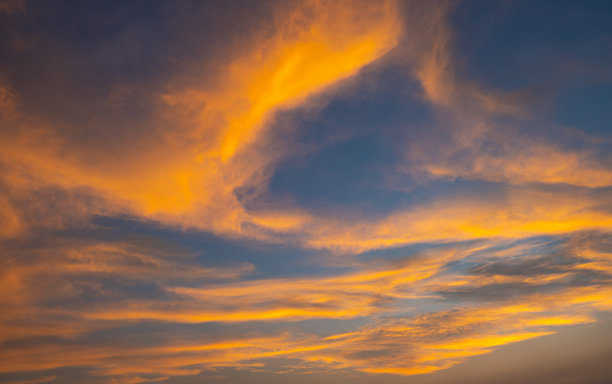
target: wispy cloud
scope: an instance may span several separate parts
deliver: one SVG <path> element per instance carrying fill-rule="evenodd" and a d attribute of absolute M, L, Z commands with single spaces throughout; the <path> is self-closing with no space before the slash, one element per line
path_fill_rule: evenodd
<path fill-rule="evenodd" d="M 297 359 L 296 369 L 354 369 L 366 372 L 413 374 L 431 372 L 449 367 L 471 356 L 487 353 L 502 345 L 553 333 L 560 326 L 593 322 L 595 312 L 612 308 L 612 292 L 609 285 L 612 269 L 607 237 L 597 233 L 586 233 L 563 239 L 558 246 L 549 241 L 501 244 L 426 253 L 375 268 L 367 262 L 357 270 L 337 276 L 234 282 L 238 275 L 224 276 L 223 270 L 211 271 L 217 274 L 206 279 L 206 269 L 185 271 L 148 263 L 142 254 L 112 245 L 98 245 L 81 250 L 76 260 L 78 268 L 56 268 L 39 259 L 40 268 L 20 275 L 15 268 L 9 269 L 3 279 L 6 293 L 3 329 L 4 341 L 3 372 L 47 370 L 64 366 L 96 366 L 97 374 L 117 376 L 196 374 L 203 369 L 226 367 L 267 365 L 272 358 Z M 177 332 L 170 340 L 160 333 L 152 346 L 146 341 L 150 334 L 137 337 L 122 347 L 122 351 L 101 341 L 80 342 L 88 333 L 125 326 L 136 321 L 155 321 L 164 324 L 212 322 L 223 324 L 245 323 L 247 334 L 211 341 L 212 334 L 176 343 Z M 341 319 L 371 317 L 367 325 L 345 333 L 322 336 L 284 333 L 253 336 L 253 324 L 260 322 L 295 322 L 310 318 Z M 155 284 L 160 292 L 135 300 L 124 300 L 132 286 L 118 283 L 130 275 L 136 275 L 146 284 Z M 145 262 L 137 268 L 162 270 L 165 275 L 141 273 L 128 269 L 100 268 L 95 262 L 103 252 L 105 266 L 117 260 L 128 266 L 136 259 Z M 196 275 L 211 282 L 205 287 L 180 285 Z M 28 282 L 42 280 L 65 289 L 48 292 L 44 283 L 23 289 Z M 68 267 L 76 261 L 73 251 L 62 253 Z M 53 303 L 68 299 L 80 305 L 65 305 L 58 311 Z M 418 310 L 425 303 L 439 309 L 426 312 Z M 34 345 L 25 340 L 44 338 Z M 93 261 L 82 269 L 81 261 Z M 218 278 L 230 278 L 229 283 L 220 282 Z M 109 279 L 115 283 L 106 286 L 104 281 Z"/>
<path fill-rule="evenodd" d="M 246 184 L 261 184 L 270 174 L 266 169 L 283 155 L 283 150 L 266 147 L 265 128 L 277 110 L 295 106 L 355 73 L 362 67 L 381 57 L 393 47 L 400 30 L 393 2 L 374 7 L 366 2 L 358 10 L 337 5 L 326 5 L 315 1 L 302 4 L 276 20 L 276 34 L 265 37 L 249 50 L 238 53 L 214 88 L 173 90 L 159 96 L 164 105 L 158 113 L 158 122 L 149 122 L 151 129 L 136 139 L 137 144 L 127 147 L 121 144 L 106 151 L 73 145 L 71 134 L 32 117 L 15 115 L 7 122 L 13 129 L 5 135 L 1 149 L 6 169 L 5 183 L 13 189 L 19 186 L 27 190 L 56 187 L 100 199 L 100 205 L 92 213 L 103 211 L 124 212 L 170 223 L 197 227 L 225 234 L 241 234 L 246 224 L 282 231 L 298 226 L 303 219 L 300 214 L 277 212 L 260 214 L 247 212 L 234 195 L 234 190 Z M 14 111 L 14 104 L 9 88 L 3 90 L 3 110 Z M 18 211 L 9 209 L 5 221 L 14 224 L 8 234 L 18 230 Z"/>

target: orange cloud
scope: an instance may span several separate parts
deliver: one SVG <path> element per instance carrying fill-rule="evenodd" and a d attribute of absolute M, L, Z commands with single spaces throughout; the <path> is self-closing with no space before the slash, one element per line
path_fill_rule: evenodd
<path fill-rule="evenodd" d="M 541 235 L 551 235 L 591 229 L 611 230 L 612 216 L 598 207 L 603 203 L 599 198 L 592 197 L 588 192 L 576 193 L 540 191 L 527 188 L 511 188 L 503 199 L 499 197 L 490 202 L 480 199 L 459 198 L 421 205 L 413 209 L 393 213 L 386 217 L 375 221 L 350 224 L 331 220 L 327 221 L 321 220 L 307 244 L 312 247 L 333 249 L 343 252 L 362 252 L 367 250 L 401 246 L 412 243 L 438 241 L 457 241 L 484 238 L 517 238 Z"/>
<path fill-rule="evenodd" d="M 346 3 L 331 4 L 312 0 L 304 4 L 290 19 L 302 19 L 306 13 L 306 20 L 312 22 L 303 27 L 300 22 L 290 23 L 283 28 L 276 40 L 268 42 L 250 57 L 232 64 L 229 71 L 231 78 L 236 79 L 238 89 L 244 86 L 245 105 L 230 115 L 229 122 L 222 135 L 220 147 L 212 153 L 219 153 L 222 160 L 227 161 L 243 147 L 253 140 L 263 128 L 263 124 L 276 109 L 292 107 L 340 80 L 353 75 L 363 66 L 379 58 L 395 45 L 399 29 L 395 6 L 392 2 L 384 2 L 375 6 L 366 2 L 360 3 L 358 13 L 356 4 L 346 8 Z M 236 104 L 236 89 L 231 89 L 229 94 L 210 100 L 213 110 L 224 110 L 228 105 Z"/>
<path fill-rule="evenodd" d="M 93 341 L 87 344 L 69 343 L 19 344 L 0 352 L 0 372 L 45 370 L 69 366 L 94 366 L 95 374 L 117 379 L 141 377 L 151 379 L 176 375 L 192 375 L 207 369 L 226 367 L 250 369 L 271 369 L 270 359 L 288 358 L 290 367 L 299 370 L 351 369 L 366 372 L 408 375 L 432 372 L 449 367 L 475 355 L 484 354 L 504 345 L 554 333 L 558 327 L 595 321 L 594 312 L 612 310 L 612 290 L 609 284 L 612 268 L 610 253 L 602 251 L 596 234 L 583 234 L 569 240 L 564 248 L 573 259 L 559 260 L 559 256 L 540 254 L 541 243 L 521 244 L 497 251 L 499 244 L 433 251 L 373 269 L 371 264 L 365 264 L 355 271 L 324 278 L 293 278 L 218 282 L 199 289 L 179 285 L 192 273 L 160 262 L 174 256 L 163 254 L 150 256 L 126 246 L 98 245 L 84 248 L 76 259 L 72 252 L 63 252 L 59 260 L 82 263 L 104 253 L 104 263 L 130 265 L 134 258 L 145 261 L 141 271 L 101 268 L 94 263 L 90 268 L 50 268 L 44 263 L 27 278 L 12 268 L 2 280 L 5 287 L 18 287 L 41 277 L 57 286 L 68 282 L 59 275 L 68 273 L 73 286 L 48 296 L 43 285 L 39 291 L 28 288 L 29 299 L 16 298 L 23 305 L 20 310 L 8 301 L 1 322 L 3 340 L 41 335 L 70 336 L 69 340 L 93 331 L 143 321 L 157 320 L 165 324 L 214 321 L 223 324 L 242 322 L 289 322 L 311 318 L 332 319 L 370 317 L 369 324 L 347 332 L 323 336 L 309 335 L 300 332 L 253 336 L 249 333 L 208 336 L 204 339 L 172 333 L 172 337 L 156 340 L 153 347 L 135 339 L 120 348 Z M 177 295 L 170 303 L 162 299 L 130 301 L 111 295 L 98 297 L 89 307 L 65 308 L 55 314 L 45 306 L 45 301 L 79 294 L 79 276 L 86 276 L 88 281 L 95 282 L 102 278 L 120 279 L 123 274 L 157 282 L 168 292 Z M 518 283 L 529 289 L 503 288 L 513 290 L 510 296 L 483 300 L 477 296 L 488 286 L 506 287 L 508 283 Z M 507 264 L 505 254 L 524 255 L 518 258 L 532 267 L 515 269 L 512 264 L 491 267 L 491 259 Z M 441 297 L 459 290 L 466 295 L 461 306 L 449 305 Z M 416 300 L 427 300 L 443 308 L 423 313 L 410 303 Z M 465 260 L 482 267 L 450 273 L 448 265 Z M 580 277 L 601 283 L 572 285 L 573 278 Z M 163 265 L 166 275 L 146 273 Z M 72 328 L 66 335 L 58 330 Z"/>
<path fill-rule="evenodd" d="M 96 209 L 111 212 L 125 212 L 171 224 L 194 226 L 219 233 L 233 235 L 243 232 L 247 223 L 262 230 L 283 231 L 301 224 L 301 214 L 266 212 L 261 217 L 255 212 L 248 212 L 235 197 L 235 189 L 246 184 L 261 184 L 270 174 L 265 172 L 283 153 L 272 154 L 266 147 L 266 127 L 279 109 L 295 107 L 339 82 L 357 73 L 359 69 L 381 57 L 393 47 L 400 31 L 394 1 L 375 5 L 365 2 L 348 7 L 309 0 L 290 10 L 290 14 L 277 18 L 276 33 L 262 38 L 249 51 L 238 54 L 214 88 L 169 92 L 163 96 L 166 106 L 151 123 L 151 130 L 134 139 L 132 147 L 118 144 L 115 148 L 89 147 L 73 143 L 69 134 L 56 127 L 51 127 L 32 116 L 15 116 L 10 123 L 17 128 L 4 132 L 0 153 L 7 169 L 6 180 L 13 187 L 35 188 L 48 185 L 71 190 L 80 190 L 82 194 L 101 198 L 104 203 Z M 11 92 L 2 92 L 3 110 L 14 110 Z M 2 219 L 13 224 L 16 220 L 11 214 Z M 18 227 L 12 224 L 12 229 L 6 229 L 6 235 L 14 233 Z M 167 126 L 178 127 L 171 130 Z"/>
<path fill-rule="evenodd" d="M 589 152 L 576 150 L 562 149 L 549 144 L 534 142 L 533 138 L 517 136 L 515 131 L 511 135 L 490 129 L 476 129 L 469 138 L 463 137 L 455 141 L 459 148 L 452 150 L 439 161 L 425 164 L 424 169 L 431 177 L 444 179 L 462 177 L 468 179 L 485 180 L 517 184 L 526 183 L 536 183 L 567 184 L 592 188 L 604 187 L 612 185 L 612 173 L 609 168 L 602 164 Z M 469 158 L 458 161 L 452 157 L 461 150 L 469 153 Z M 496 152 L 489 152 L 481 149 L 486 146 L 486 142 L 496 142 Z"/>
<path fill-rule="evenodd" d="M 133 147 L 111 151 L 75 145 L 62 131 L 32 117 L 16 115 L 16 98 L 6 86 L 1 93 L 2 109 L 16 129 L 3 135 L 0 150 L 5 167 L 4 182 L 13 192 L 0 200 L 2 236 L 9 237 L 22 233 L 34 222 L 57 227 L 79 215 L 127 213 L 173 226 L 195 228 L 230 237 L 243 236 L 268 241 L 281 241 L 279 235 L 290 233 L 308 247 L 358 252 L 424 241 L 459 240 L 487 237 L 512 237 L 570 232 L 581 229 L 610 228 L 610 217 L 580 196 L 515 192 L 505 207 L 451 199 L 410 210 L 395 212 L 380 221 L 363 217 L 351 222 L 312 214 L 286 203 L 260 210 L 247 209 L 236 195 L 237 188 L 252 188 L 264 194 L 276 163 L 290 150 L 270 146 L 267 128 L 278 110 L 301 105 L 386 54 L 399 40 L 401 32 L 395 3 L 346 7 L 309 1 L 289 11 L 290 17 L 278 18 L 276 33 L 260 39 L 250 51 L 239 54 L 211 89 L 188 89 L 164 94 L 165 106 L 152 124 L 149 136 L 137 138 Z M 481 91 L 467 92 L 474 108 L 463 108 L 465 87 L 453 74 L 453 59 L 450 54 L 451 31 L 447 21 L 449 6 L 415 6 L 409 10 L 407 35 L 424 31 L 408 51 L 414 58 L 414 68 L 430 101 L 461 115 L 462 128 L 451 134 L 453 146 L 471 154 L 468 159 L 456 159 L 452 148 L 439 158 L 428 158 L 427 148 L 408 151 L 417 157 L 415 168 L 435 178 L 461 177 L 515 183 L 544 182 L 599 187 L 611 184 L 612 175 L 584 153 L 566 151 L 520 139 L 507 140 L 495 127 L 487 126 L 486 116 L 504 110 L 494 95 Z M 43 199 L 32 197 L 27 203 L 14 197 L 51 186 L 70 193 L 65 207 L 45 208 Z M 501 151 L 495 154 L 476 151 L 486 139 L 500 142 Z M 35 199 L 38 211 L 33 215 L 22 210 Z M 560 204 L 548 204 L 554 198 Z"/>
<path fill-rule="evenodd" d="M 432 258 L 418 258 L 398 268 L 388 269 L 377 269 L 327 278 L 289 279 L 273 279 L 197 288 L 173 286 L 165 288 L 170 292 L 177 295 L 178 302 L 172 302 L 164 305 L 156 301 L 141 301 L 137 303 L 120 303 L 116 306 L 105 305 L 104 308 L 83 313 L 84 318 L 99 321 L 119 320 L 157 320 L 183 323 L 222 322 L 227 323 L 261 321 L 293 321 L 316 318 L 329 319 L 344 319 L 362 317 L 385 311 L 388 303 L 395 300 L 413 297 L 417 293 L 403 292 L 405 288 L 429 278 L 439 271 L 446 262 L 460 257 L 461 252 L 449 252 Z"/>
<path fill-rule="evenodd" d="M 594 318 L 585 314 L 598 310 L 610 309 L 612 302 L 610 289 L 571 289 L 558 295 L 525 297 L 532 305 L 507 305 L 447 311 L 394 320 L 384 320 L 373 326 L 364 327 L 354 332 L 322 338 L 310 337 L 290 337 L 286 334 L 261 338 L 246 338 L 216 342 L 173 344 L 151 348 L 126 347 L 121 352 L 114 347 L 89 347 L 87 354 L 80 348 L 68 349 L 64 346 L 42 347 L 8 355 L 3 353 L 4 372 L 15 370 L 41 370 L 67 366 L 98 366 L 96 374 L 108 376 L 130 376 L 147 374 L 162 375 L 183 375 L 196 374 L 205 369 L 224 367 L 264 367 L 268 358 L 291 358 L 303 361 L 297 368 L 320 369 L 333 368 L 353 369 L 366 372 L 408 375 L 427 373 L 450 367 L 472 356 L 487 353 L 503 345 L 554 333 L 555 327 L 592 322 Z M 582 315 L 567 315 L 580 309 Z"/>

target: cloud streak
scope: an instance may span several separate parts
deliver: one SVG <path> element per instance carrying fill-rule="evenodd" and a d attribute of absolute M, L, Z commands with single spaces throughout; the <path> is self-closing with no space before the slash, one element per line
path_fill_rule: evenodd
<path fill-rule="evenodd" d="M 300 278 L 239 282 L 237 274 L 224 275 L 223 270 L 174 269 L 168 261 L 149 263 L 140 251 L 127 251 L 134 246 L 103 245 L 88 246 L 78 251 L 60 252 L 60 259 L 78 268 L 54 268 L 39 259 L 40 270 L 28 270 L 29 276 L 19 272 L 19 267 L 9 268 L 3 279 L 6 311 L 3 316 L 3 372 L 40 370 L 45 371 L 64 366 L 97 367 L 94 374 L 112 377 L 187 375 L 224 367 L 274 367 L 273 359 L 297 359 L 298 363 L 287 363 L 297 370 L 353 369 L 364 372 L 406 375 L 425 373 L 447 368 L 472 356 L 487 353 L 503 345 L 554 333 L 558 327 L 595 322 L 594 312 L 611 310 L 612 294 L 609 283 L 612 278 L 612 260 L 604 233 L 583 233 L 565 239 L 557 246 L 547 241 L 487 245 L 426 253 L 376 268 L 366 263 L 354 271 L 326 278 Z M 259 322 L 286 322 L 290 325 L 305 319 L 346 319 L 371 318 L 366 325 L 349 332 L 320 336 L 301 333 L 277 333 L 254 335 L 247 330 L 244 336 L 218 339 L 211 334 L 177 343 L 176 335 L 167 339 L 161 332 L 152 347 L 139 337 L 130 341 L 120 353 L 115 346 L 101 341 L 79 342 L 100 330 L 153 321 L 166 326 L 183 323 L 255 324 Z M 93 261 L 102 255 L 105 264 L 143 262 L 138 268 L 158 270 L 161 265 L 164 275 L 140 272 L 138 277 L 164 291 L 138 300 L 125 301 L 122 294 L 105 290 L 104 281 L 111 278 L 115 289 L 129 291 L 130 286 L 121 284 L 134 270 L 102 268 Z M 200 282 L 210 272 L 214 273 L 207 287 L 180 285 L 195 275 Z M 43 283 L 36 291 L 28 282 L 42 280 L 65 289 L 50 294 Z M 66 298 L 80 302 L 82 297 L 90 304 L 75 306 L 64 304 L 60 311 L 53 303 Z M 418 310 L 425 302 L 439 309 L 428 312 Z M 44 342 L 33 344 L 25 340 L 45 336 Z M 514 261 L 505 263 L 510 254 Z M 177 258 L 167 254 L 163 258 Z"/>

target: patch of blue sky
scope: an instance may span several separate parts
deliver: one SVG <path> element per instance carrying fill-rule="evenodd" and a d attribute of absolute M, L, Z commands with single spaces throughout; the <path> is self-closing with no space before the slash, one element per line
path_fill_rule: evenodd
<path fill-rule="evenodd" d="M 269 199 L 286 198 L 309 210 L 350 210 L 376 216 L 383 216 L 399 208 L 444 194 L 456 187 L 460 189 L 466 186 L 466 180 L 454 180 L 442 182 L 433 182 L 421 185 L 410 176 L 398 171 L 398 165 L 404 161 L 406 140 L 416 140 L 435 123 L 430 106 L 418 97 L 420 90 L 413 80 L 399 73 L 397 68 L 393 68 L 396 77 L 394 82 L 381 81 L 374 87 L 379 93 L 374 97 L 369 97 L 371 91 L 365 91 L 365 96 L 357 93 L 352 96 L 344 96 L 332 102 L 314 117 L 302 111 L 280 114 L 276 120 L 276 124 L 298 124 L 296 142 L 316 148 L 302 156 L 290 159 L 279 166 L 269 183 Z M 481 185 L 475 185 L 480 190 L 489 190 Z M 397 97 L 401 93 L 409 97 Z"/>
<path fill-rule="evenodd" d="M 559 125 L 579 128 L 582 131 L 604 137 L 608 139 L 612 137 L 612 69 L 608 83 L 588 83 L 584 84 L 568 85 L 557 97 L 553 113 L 554 122 Z"/>
<path fill-rule="evenodd" d="M 289 277 L 302 275 L 331 274 L 340 272 L 343 268 L 336 271 L 328 266 L 318 265 L 311 260 L 316 257 L 321 256 L 322 251 L 301 248 L 297 245 L 285 244 L 279 244 L 243 239 L 225 239 L 212 234 L 194 230 L 171 229 L 151 223 L 106 217 L 99 217 L 96 222 L 112 228 L 117 240 L 135 240 L 140 241 L 148 239 L 157 242 L 163 241 L 168 247 L 176 247 L 178 252 L 184 252 L 196 255 L 196 261 L 204 267 L 230 267 L 240 265 L 244 263 L 250 263 L 256 268 L 253 272 L 245 274 L 241 279 L 246 280 L 280 277 Z"/>
<path fill-rule="evenodd" d="M 521 1 L 506 2 L 472 1 L 459 3 L 452 13 L 451 20 L 453 27 L 453 46 L 459 70 L 466 76 L 493 88 L 504 90 L 512 90 L 536 85 L 551 81 L 565 81 L 569 71 L 580 70 L 576 66 L 594 64 L 604 65 L 602 58 L 609 64 L 612 60 L 609 49 L 604 43 L 612 37 L 612 24 L 609 16 L 612 5 L 609 1 L 587 1 L 578 3 L 574 1 Z"/>

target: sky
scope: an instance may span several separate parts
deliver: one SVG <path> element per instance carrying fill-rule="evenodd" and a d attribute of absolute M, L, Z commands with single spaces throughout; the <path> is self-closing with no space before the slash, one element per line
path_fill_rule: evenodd
<path fill-rule="evenodd" d="M 16 384 L 55 383 L 379 383 L 400 384 L 483 383 L 602 384 L 612 382 L 612 83 L 612 5 L 609 1 L 443 0 L 419 1 L 401 0 L 55 1 L 1 0 L 0 9 L 0 382 Z"/>

